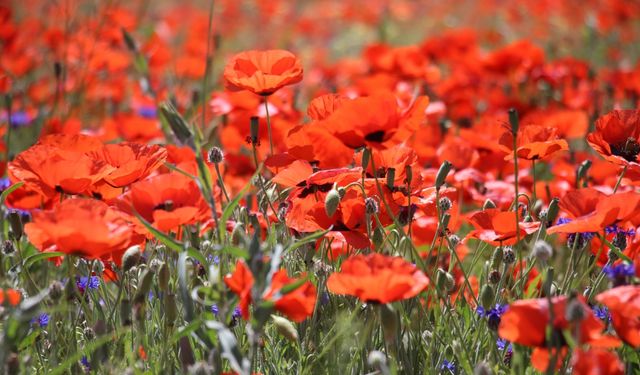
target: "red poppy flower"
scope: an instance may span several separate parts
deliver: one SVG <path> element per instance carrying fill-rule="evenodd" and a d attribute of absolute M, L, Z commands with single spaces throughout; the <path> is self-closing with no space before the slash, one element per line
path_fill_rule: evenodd
<path fill-rule="evenodd" d="M 9 305 L 14 306 L 18 305 L 20 303 L 22 296 L 17 290 L 11 289 L 0 289 L 0 305 L 4 305 L 5 299 L 7 300 Z"/>
<path fill-rule="evenodd" d="M 487 209 L 472 214 L 468 219 L 476 229 L 469 233 L 468 237 L 479 239 L 493 245 L 511 245 L 516 243 L 518 235 L 521 238 L 538 230 L 541 222 L 526 222 L 520 221 L 516 226 L 516 213 L 513 211 L 502 211 L 499 209 Z M 518 218 L 523 221 L 521 214 Z"/>
<path fill-rule="evenodd" d="M 372 253 L 368 255 L 357 255 L 349 257 L 342 263 L 341 271 L 331 274 L 326 282 L 328 290 L 336 294 L 344 294 L 354 296 L 364 302 L 385 303 L 411 298 L 423 291 L 429 284 L 429 280 L 425 274 L 414 265 L 399 257 L 386 256 L 378 253 Z"/>
<path fill-rule="evenodd" d="M 611 314 L 612 322 L 614 328 L 620 338 L 628 344 L 636 348 L 640 348 L 640 286 L 627 285 L 618 287 L 605 291 L 597 296 L 596 300 L 608 307 Z"/>
<path fill-rule="evenodd" d="M 558 225 L 552 227 L 547 230 L 547 234 L 560 233 L 572 233 L 597 232 L 612 224 L 627 220 L 637 215 L 637 212 L 640 207 L 640 194 L 633 192 L 628 192 L 611 195 L 608 196 L 594 189 L 585 188 L 568 192 L 560 201 L 559 207 L 564 211 L 568 213 L 571 221 Z"/>
<path fill-rule="evenodd" d="M 571 366 L 573 369 L 572 375 L 624 375 L 625 371 L 623 364 L 615 353 L 607 350 L 595 348 L 592 348 L 587 350 L 578 349 L 574 350 L 571 362 Z"/>
<path fill-rule="evenodd" d="M 294 321 L 300 322 L 312 315 L 315 307 L 316 299 L 316 289 L 314 285 L 308 281 L 289 293 L 281 294 L 282 288 L 297 281 L 288 277 L 286 270 L 280 269 L 272 275 L 271 283 L 264 292 L 262 297 L 264 300 L 273 301 L 276 310 L 281 312 Z M 250 319 L 249 306 L 252 301 L 252 288 L 254 284 L 254 277 L 250 270 L 244 261 L 238 260 L 236 264 L 236 268 L 233 274 L 225 275 L 224 280 L 225 284 L 235 293 L 239 295 L 241 312 L 244 319 Z"/>
<path fill-rule="evenodd" d="M 615 110 L 599 118 L 596 122 L 596 131 L 587 135 L 587 141 L 592 148 L 607 160 L 619 165 L 626 165 L 636 168 L 640 167 L 637 158 L 640 151 L 640 110 Z"/>
<path fill-rule="evenodd" d="M 79 194 L 84 192 L 97 182 L 112 172 L 115 169 L 103 161 L 91 158 L 83 153 L 65 150 L 48 145 L 35 145 L 19 154 L 8 166 L 10 178 L 14 181 L 23 181 L 32 189 L 47 197 L 53 197 L 56 193 Z"/>
<path fill-rule="evenodd" d="M 549 324 L 550 318 L 549 306 L 547 298 L 521 300 L 511 303 L 502 318 L 498 330 L 498 335 L 507 341 L 534 348 L 531 359 L 533 367 L 541 371 L 545 371 L 553 354 L 548 351 L 547 347 L 548 339 L 546 335 L 546 329 Z M 582 296 L 577 297 L 579 305 L 582 309 L 584 317 L 579 323 L 569 322 L 566 317 L 566 310 L 570 299 L 565 296 L 552 298 L 553 320 L 553 328 L 556 332 L 566 330 L 573 333 L 577 328 L 579 332 L 579 344 L 589 344 L 595 347 L 617 347 L 621 343 L 616 339 L 602 334 L 605 326 L 593 313 L 591 309 L 585 304 Z M 566 351 L 564 347 L 558 354 L 558 363 L 561 364 Z"/>
<path fill-rule="evenodd" d="M 516 140 L 517 157 L 528 160 L 540 160 L 548 157 L 559 151 L 568 150 L 568 144 L 566 140 L 562 139 L 558 139 L 555 128 L 535 125 L 526 125 L 519 128 Z M 500 143 L 507 152 L 509 152 L 505 158 L 506 160 L 513 159 L 513 134 L 510 130 L 506 130 L 500 139 Z"/>
<path fill-rule="evenodd" d="M 82 256 L 89 259 L 98 259 L 114 253 L 120 253 L 135 243 L 139 243 L 141 239 L 134 231 L 132 222 L 127 215 L 98 200 L 79 198 L 72 198 L 64 201 L 49 211 L 33 211 L 33 221 L 25 225 L 25 231 L 31 243 L 41 251 L 58 251 Z"/>
<path fill-rule="evenodd" d="M 175 173 L 169 173 L 151 177 L 133 184 L 128 192 L 123 195 L 118 203 L 123 211 L 130 212 L 134 210 L 155 227 L 164 232 L 175 230 L 181 226 L 203 222 L 209 217 L 210 211 L 195 181 L 181 174 Z"/>
<path fill-rule="evenodd" d="M 400 130 L 407 132 L 407 137 L 416 131 L 421 123 L 426 118 L 425 110 L 430 100 L 425 96 L 418 97 L 409 108 L 401 108 L 395 95 L 388 93 L 382 93 L 371 96 L 358 98 L 346 101 L 326 119 L 318 124 L 337 137 L 347 146 L 354 149 L 367 145 L 377 147 L 394 136 Z"/>
<path fill-rule="evenodd" d="M 147 145 L 136 143 L 126 143 L 104 145 L 100 150 L 90 152 L 88 156 L 105 162 L 115 169 L 103 178 L 105 182 L 114 187 L 123 187 L 146 177 L 154 170 L 158 168 L 166 160 L 167 154 L 167 150 L 157 145 Z"/>
<path fill-rule="evenodd" d="M 258 95 L 267 96 L 272 94 L 276 91 L 285 86 L 297 83 L 301 81 L 303 77 L 303 70 L 301 62 L 295 55 L 288 51 L 282 50 L 274 50 L 260 51 L 253 50 L 240 53 L 234 56 L 226 65 L 224 71 L 225 85 L 228 89 L 237 90 L 241 89 L 248 90 Z"/>

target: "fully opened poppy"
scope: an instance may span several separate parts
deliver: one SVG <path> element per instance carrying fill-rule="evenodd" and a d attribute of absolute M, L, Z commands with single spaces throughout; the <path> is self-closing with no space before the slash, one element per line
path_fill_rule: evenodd
<path fill-rule="evenodd" d="M 19 154 L 8 166 L 10 178 L 14 181 L 22 181 L 32 189 L 47 197 L 53 197 L 56 193 L 79 194 L 84 192 L 115 169 L 103 161 L 91 158 L 84 153 L 60 149 L 49 145 L 35 145 Z"/>
<path fill-rule="evenodd" d="M 73 255 L 79 255 L 88 259 L 99 259 L 114 253 L 120 253 L 132 245 L 140 242 L 141 238 L 136 234 L 130 217 L 100 201 L 81 198 L 73 198 L 64 201 L 49 211 L 34 211 L 32 222 L 26 224 L 24 229 L 31 243 L 35 245 L 40 251 L 58 251 Z"/>
<path fill-rule="evenodd" d="M 498 335 L 507 341 L 534 348 L 531 358 L 533 367 L 540 371 L 545 371 L 554 353 L 549 352 L 547 345 L 552 338 L 546 336 L 546 331 L 551 319 L 549 304 L 546 298 L 514 301 L 508 308 L 502 317 L 498 330 Z M 578 344 L 589 344 L 594 347 L 615 347 L 620 344 L 617 339 L 601 334 L 606 327 L 594 314 L 590 308 L 584 303 L 584 299 L 580 296 L 572 302 L 578 304 L 571 307 L 581 309 L 582 320 L 575 322 L 567 321 L 567 311 L 570 301 L 569 297 L 565 296 L 552 298 L 553 322 L 553 334 L 563 348 L 557 355 L 558 362 L 562 364 L 562 358 L 567 352 L 563 349 L 567 346 L 560 331 L 578 332 Z"/>
<path fill-rule="evenodd" d="M 271 283 L 264 292 L 262 298 L 266 300 L 274 302 L 275 309 L 281 312 L 296 322 L 300 322 L 312 315 L 316 301 L 316 289 L 314 285 L 308 281 L 306 281 L 296 289 L 285 294 L 282 294 L 282 288 L 300 280 L 289 278 L 285 269 L 280 269 L 274 273 L 271 279 Z M 249 307 L 252 301 L 252 290 L 255 280 L 253 275 L 244 261 L 238 260 L 236 263 L 236 268 L 233 274 L 225 275 L 224 280 L 225 284 L 235 293 L 239 295 L 241 312 L 244 319 L 249 319 L 250 314 Z"/>
<path fill-rule="evenodd" d="M 284 50 L 272 50 L 262 51 L 253 50 L 240 53 L 234 56 L 226 65 L 224 71 L 225 84 L 227 88 L 234 90 L 248 90 L 258 95 L 267 96 L 272 94 L 276 91 L 285 86 L 294 84 L 300 82 L 303 77 L 303 69 L 300 60 L 291 52 Z"/>
<path fill-rule="evenodd" d="M 11 306 L 15 306 L 19 304 L 22 298 L 22 295 L 17 290 L 13 289 L 0 289 L 0 305 L 2 305 L 6 302 Z"/>
<path fill-rule="evenodd" d="M 521 221 L 516 224 L 516 213 L 513 211 L 502 211 L 499 209 L 487 209 L 472 214 L 468 219 L 476 229 L 471 231 L 467 237 L 475 238 L 484 241 L 493 245 L 503 244 L 504 245 L 511 245 L 516 243 L 518 236 L 521 238 L 538 230 L 541 222 L 525 222 Z M 522 216 L 518 218 L 522 221 Z"/>
<path fill-rule="evenodd" d="M 571 365 L 573 369 L 572 375 L 623 375 L 625 371 L 623 364 L 615 353 L 607 350 L 596 348 L 592 348 L 587 350 L 578 349 L 574 350 L 571 361 Z"/>
<path fill-rule="evenodd" d="M 566 140 L 562 139 L 558 139 L 555 128 L 535 125 L 529 125 L 520 127 L 516 139 L 516 153 L 519 158 L 530 160 L 537 160 L 544 159 L 560 151 L 564 151 L 568 150 L 568 144 Z M 500 144 L 510 153 L 504 158 L 509 159 L 513 159 L 513 133 L 509 130 L 504 133 L 500 139 Z"/>
<path fill-rule="evenodd" d="M 628 344 L 636 348 L 640 348 L 640 286 L 627 285 L 614 288 L 606 291 L 595 297 L 597 301 L 608 307 L 610 312 L 613 326 L 619 337 Z"/>
<path fill-rule="evenodd" d="M 615 110 L 597 119 L 596 124 L 596 131 L 587 135 L 587 141 L 592 148 L 607 160 L 616 164 L 630 166 L 634 168 L 640 168 L 638 161 L 638 154 L 640 154 L 640 110 Z"/>
<path fill-rule="evenodd" d="M 570 220 L 552 227 L 547 230 L 548 234 L 559 233 L 573 233 L 596 232 L 603 230 L 607 226 L 623 221 L 628 220 L 637 215 L 637 212 L 640 207 L 640 194 L 633 192 L 628 192 L 610 195 L 606 195 L 594 189 L 585 188 L 568 192 L 560 201 L 559 207 L 570 215 Z"/>
<path fill-rule="evenodd" d="M 362 254 L 351 256 L 342 263 L 341 271 L 331 274 L 327 281 L 327 289 L 333 293 L 349 295 L 357 297 L 363 302 L 384 304 L 414 297 L 424 290 L 429 284 L 429 280 L 426 275 L 413 264 L 409 263 L 401 257 L 392 257 L 377 253 L 366 255 Z"/>
<path fill-rule="evenodd" d="M 128 192 L 120 198 L 118 205 L 126 212 L 136 212 L 158 229 L 165 232 L 178 229 L 182 225 L 194 224 L 198 222 L 204 222 L 210 215 L 209 208 L 195 182 L 190 178 L 178 173 L 169 173 L 151 177 L 133 184 Z"/>
<path fill-rule="evenodd" d="M 148 145 L 136 143 L 126 143 L 104 145 L 100 150 L 91 152 L 87 155 L 95 159 L 102 160 L 115 169 L 103 178 L 105 182 L 114 187 L 123 187 L 146 177 L 154 170 L 158 168 L 166 159 L 167 155 L 167 150 L 157 145 Z"/>

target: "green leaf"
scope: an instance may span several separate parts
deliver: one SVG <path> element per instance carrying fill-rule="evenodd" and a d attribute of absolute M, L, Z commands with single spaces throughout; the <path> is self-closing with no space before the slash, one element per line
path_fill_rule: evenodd
<path fill-rule="evenodd" d="M 201 318 L 199 318 L 194 320 L 174 334 L 171 339 L 173 344 L 177 343 L 180 339 L 181 338 L 190 335 L 190 334 L 198 329 L 202 323 L 202 322 Z"/>
<path fill-rule="evenodd" d="M 31 346 L 35 343 L 35 341 L 40 334 L 40 330 L 35 330 L 32 332 L 23 339 L 18 346 L 18 350 L 21 351 L 26 349 Z"/>
<path fill-rule="evenodd" d="M 241 199 L 244 197 L 251 186 L 251 182 L 248 182 L 243 188 L 227 205 L 223 211 L 218 224 L 219 226 L 219 231 L 221 238 L 221 242 L 224 243 L 224 237 L 226 234 L 226 223 L 233 213 L 233 212 L 239 204 Z"/>
<path fill-rule="evenodd" d="M 187 264 L 187 252 L 181 252 L 178 261 L 178 272 L 179 290 L 180 294 L 185 310 L 185 320 L 188 322 L 194 321 L 195 317 L 193 302 L 190 295 L 189 288 Z"/>
<path fill-rule="evenodd" d="M 154 236 L 158 240 L 171 249 L 177 252 L 181 252 L 185 249 L 182 243 L 172 238 L 160 231 L 154 227 L 135 210 L 133 212 L 136 217 Z"/>
<path fill-rule="evenodd" d="M 18 182 L 5 189 L 0 195 L 0 205 L 4 205 L 6 199 L 8 195 L 19 188 L 23 185 L 24 185 L 24 182 Z"/>
<path fill-rule="evenodd" d="M 296 290 L 308 281 L 309 276 L 308 275 L 306 276 L 301 278 L 282 287 L 279 292 L 282 295 L 286 295 Z"/>
<path fill-rule="evenodd" d="M 107 343 L 113 341 L 124 333 L 128 332 L 130 328 L 126 327 L 111 333 L 108 333 L 94 340 L 87 341 L 84 349 L 66 358 L 64 362 L 50 372 L 48 373 L 52 375 L 62 374 L 70 371 L 71 367 L 76 363 L 84 356 L 88 356 L 96 350 Z"/>
<path fill-rule="evenodd" d="M 291 252 L 308 243 L 316 240 L 322 237 L 326 234 L 331 230 L 331 228 L 323 231 L 316 232 L 303 238 L 296 240 L 286 251 Z"/>
<path fill-rule="evenodd" d="M 23 268 L 26 269 L 37 262 L 43 260 L 65 255 L 65 253 L 61 252 L 43 252 L 28 257 L 24 260 L 23 264 Z"/>

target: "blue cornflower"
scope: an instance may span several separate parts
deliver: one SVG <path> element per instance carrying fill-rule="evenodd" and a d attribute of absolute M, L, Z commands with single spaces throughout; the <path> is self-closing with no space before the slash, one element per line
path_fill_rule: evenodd
<path fill-rule="evenodd" d="M 45 313 L 42 313 L 37 317 L 32 320 L 32 323 L 36 323 L 38 324 L 40 328 L 45 328 L 49 323 L 50 318 L 49 314 Z"/>
<path fill-rule="evenodd" d="M 211 306 L 211 312 L 217 317 L 219 313 L 219 309 L 217 305 L 216 306 L 215 304 Z"/>
<path fill-rule="evenodd" d="M 567 236 L 567 244 L 569 248 L 573 247 L 576 239 L 576 235 L 578 234 L 580 235 L 579 239 L 580 243 L 578 245 L 579 248 L 591 240 L 597 234 L 593 232 L 582 232 L 580 233 L 572 233 Z M 564 224 L 568 223 L 573 220 L 569 218 L 559 218 L 556 223 L 556 225 Z"/>
<path fill-rule="evenodd" d="M 595 316 L 600 319 L 606 322 L 610 322 L 611 321 L 611 317 L 608 308 L 605 306 L 600 307 L 598 306 L 593 306 L 592 309 Z"/>
<path fill-rule="evenodd" d="M 605 228 L 605 233 L 608 234 L 617 234 L 621 233 L 627 235 L 625 236 L 631 237 L 635 236 L 636 232 L 634 228 L 629 228 L 631 229 L 626 230 L 620 227 L 616 224 L 614 224 Z"/>
<path fill-rule="evenodd" d="M 493 329 L 497 329 L 499 324 L 501 320 L 501 316 L 506 312 L 508 306 L 506 305 L 497 304 L 492 308 L 488 310 L 479 305 L 476 311 L 481 317 L 487 318 L 489 327 Z"/>
<path fill-rule="evenodd" d="M 6 178 L 0 178 L 0 192 L 4 191 L 12 185 L 10 179 L 5 177 Z"/>
<path fill-rule="evenodd" d="M 81 363 L 86 373 L 89 373 L 91 370 L 90 364 L 88 359 L 86 356 L 82 356 L 81 361 Z"/>
<path fill-rule="evenodd" d="M 612 266 L 608 265 L 603 268 L 603 272 L 612 280 L 616 280 L 623 279 L 626 277 L 631 277 L 635 275 L 635 268 L 633 264 L 620 263 Z"/>
<path fill-rule="evenodd" d="M 232 316 L 235 319 L 237 319 L 241 317 L 242 316 L 241 309 L 237 306 L 236 306 L 233 311 Z"/>
<path fill-rule="evenodd" d="M 143 106 L 138 109 L 138 114 L 142 117 L 148 119 L 153 119 L 157 117 L 157 110 L 155 107 L 149 106 Z"/>
<path fill-rule="evenodd" d="M 31 215 L 29 211 L 19 209 L 11 208 L 6 211 L 5 216 L 6 217 L 7 217 L 11 214 L 15 213 L 19 215 L 21 218 L 23 222 L 27 222 L 31 221 Z M 4 190 L 0 188 L 0 191 Z"/>
<path fill-rule="evenodd" d="M 16 128 L 29 125 L 31 123 L 32 119 L 30 115 L 27 112 L 23 111 L 16 111 L 11 113 L 11 122 L 10 124 L 12 128 Z M 4 120 L 8 119 L 8 116 L 9 115 L 5 114 L 2 116 Z"/>
<path fill-rule="evenodd" d="M 92 290 L 98 289 L 100 285 L 100 281 L 99 277 L 95 276 L 91 276 L 90 278 L 86 277 L 80 277 L 76 279 L 76 283 L 78 288 L 83 294 L 87 288 L 90 289 L 94 289 Z"/>
<path fill-rule="evenodd" d="M 441 372 L 446 372 L 455 373 L 456 369 L 455 363 L 451 362 L 447 361 L 449 360 L 444 359 L 442 364 L 441 365 L 440 370 L 441 368 Z"/>
<path fill-rule="evenodd" d="M 507 354 L 511 354 L 512 352 L 512 344 L 507 342 L 505 339 L 499 338 L 496 342 L 497 347 L 501 352 L 505 350 L 506 347 Z M 508 347 L 507 345 L 508 343 Z"/>

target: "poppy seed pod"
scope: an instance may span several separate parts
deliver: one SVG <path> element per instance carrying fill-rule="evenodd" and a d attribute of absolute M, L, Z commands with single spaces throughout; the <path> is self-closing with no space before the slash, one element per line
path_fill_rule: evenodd
<path fill-rule="evenodd" d="M 174 326 L 176 322 L 178 315 L 178 309 L 176 301 L 175 295 L 170 293 L 166 293 L 163 298 L 165 317 L 165 322 L 170 326 Z"/>
<path fill-rule="evenodd" d="M 509 122 L 511 126 L 511 130 L 514 135 L 518 133 L 519 127 L 519 119 L 517 110 L 513 108 L 512 108 L 508 110 Z"/>
<path fill-rule="evenodd" d="M 444 198 L 440 198 L 439 203 L 439 207 L 441 211 L 446 212 L 450 210 L 452 206 L 452 204 L 451 200 L 447 197 L 442 197 Z"/>
<path fill-rule="evenodd" d="M 259 138 L 259 117 L 253 115 L 250 119 L 250 135 L 252 143 L 256 144 Z"/>
<path fill-rule="evenodd" d="M 496 284 L 499 282 L 501 278 L 501 272 L 495 269 L 489 273 L 489 282 L 492 284 Z"/>
<path fill-rule="evenodd" d="M 388 168 L 387 170 L 386 179 L 386 183 L 388 188 L 392 190 L 393 190 L 394 186 L 395 176 L 395 168 Z"/>
<path fill-rule="evenodd" d="M 574 297 L 575 298 L 571 298 L 566 307 L 565 318 L 570 322 L 580 322 L 586 317 L 586 313 L 583 305 L 579 299 Z"/>
<path fill-rule="evenodd" d="M 371 155 L 371 152 L 369 148 L 366 148 L 363 150 L 361 162 L 363 170 L 366 171 L 367 167 L 368 167 Z"/>
<path fill-rule="evenodd" d="M 127 249 L 124 254 L 122 258 L 122 268 L 125 273 L 130 270 L 137 265 L 138 265 L 141 259 L 141 249 L 139 245 L 135 245 Z"/>
<path fill-rule="evenodd" d="M 503 248 L 502 246 L 503 257 L 502 259 L 505 264 L 511 264 L 515 262 L 516 258 L 515 252 L 511 246 L 504 246 Z"/>
<path fill-rule="evenodd" d="M 339 193 L 335 188 L 330 190 L 327 194 L 325 198 L 325 211 L 328 216 L 331 217 L 334 215 L 337 210 L 340 203 L 341 198 Z"/>
<path fill-rule="evenodd" d="M 21 216 L 19 212 L 14 211 L 10 211 L 8 215 L 8 219 L 13 237 L 14 238 L 18 240 L 22 237 L 23 233 L 23 225 Z"/>
<path fill-rule="evenodd" d="M 440 267 L 436 272 L 436 285 L 438 289 L 444 294 L 448 294 L 454 289 L 455 285 L 455 281 L 452 275 Z"/>

